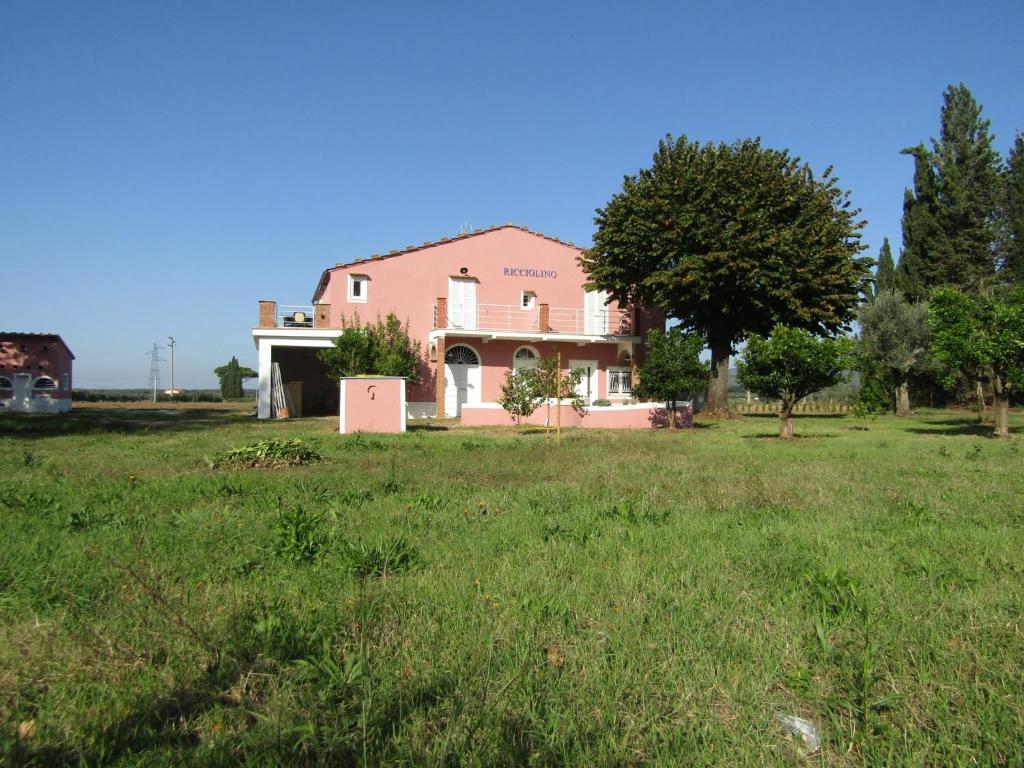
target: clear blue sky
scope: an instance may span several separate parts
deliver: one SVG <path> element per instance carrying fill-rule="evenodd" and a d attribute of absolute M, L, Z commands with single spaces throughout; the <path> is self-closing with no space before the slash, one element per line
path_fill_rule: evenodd
<path fill-rule="evenodd" d="M 508 220 L 585 245 L 591 241 L 594 211 L 620 188 L 622 176 L 648 164 L 659 138 L 669 132 L 704 141 L 759 136 L 770 146 L 788 148 L 820 171 L 830 163 L 865 215 L 871 256 L 887 234 L 898 250 L 902 196 L 913 167 L 898 150 L 937 134 L 942 91 L 949 83 L 966 82 L 984 106 L 1003 154 L 1023 122 L 1024 2 L 826 2 L 438 3 L 7 2 L 0 14 L 0 329 L 59 331 L 76 353 L 77 386 L 146 386 L 148 346 L 172 333 L 178 340 L 176 384 L 187 387 L 212 386 L 212 369 L 236 353 L 244 365 L 256 363 L 250 333 L 261 297 L 306 304 L 324 266 Z"/>

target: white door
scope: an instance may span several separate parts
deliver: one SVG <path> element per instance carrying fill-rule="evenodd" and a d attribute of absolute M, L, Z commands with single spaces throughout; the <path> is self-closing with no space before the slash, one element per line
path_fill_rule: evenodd
<path fill-rule="evenodd" d="M 457 278 L 449 278 L 448 312 L 449 318 L 449 327 L 473 330 L 477 329 L 476 280 Z"/>
<path fill-rule="evenodd" d="M 13 398 L 12 411 L 29 412 L 31 404 L 31 375 L 26 373 L 15 373 L 13 379 Z"/>
<path fill-rule="evenodd" d="M 445 417 L 460 417 L 463 404 L 474 405 L 481 403 L 481 367 L 476 353 L 466 345 L 455 345 L 447 350 L 445 356 Z"/>
<path fill-rule="evenodd" d="M 584 334 L 603 335 L 608 334 L 608 307 L 606 303 L 609 297 L 608 291 L 587 291 L 585 295 L 584 318 Z"/>
<path fill-rule="evenodd" d="M 568 368 L 572 371 L 581 370 L 582 374 L 581 379 L 577 388 L 577 394 L 584 398 L 586 404 L 589 405 L 596 399 L 598 399 L 598 366 L 597 361 L 575 360 L 570 360 Z"/>

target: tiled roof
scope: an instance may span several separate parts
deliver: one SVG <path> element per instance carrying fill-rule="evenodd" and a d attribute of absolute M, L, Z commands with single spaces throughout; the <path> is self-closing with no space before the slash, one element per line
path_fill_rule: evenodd
<path fill-rule="evenodd" d="M 324 270 L 313 297 L 314 304 L 325 289 L 329 273 L 334 270 L 347 268 L 370 262 L 403 255 L 445 244 L 458 241 L 504 229 L 515 229 L 563 245 L 582 251 L 583 249 L 572 242 L 564 241 L 557 237 L 531 230 L 524 226 L 509 223 L 502 225 L 496 225 L 486 228 L 461 233 L 457 235 L 418 245 L 409 245 L 402 249 L 392 250 L 385 254 L 374 254 L 370 256 L 348 262 L 339 262 L 333 267 Z"/>
<path fill-rule="evenodd" d="M 60 342 L 67 350 L 73 360 L 75 356 L 59 334 L 40 332 L 0 331 L 0 340 L 11 338 L 30 338 L 38 340 L 51 339 Z"/>

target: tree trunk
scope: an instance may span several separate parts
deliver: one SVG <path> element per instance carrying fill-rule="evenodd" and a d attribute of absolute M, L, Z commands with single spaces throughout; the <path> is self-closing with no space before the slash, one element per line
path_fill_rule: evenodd
<path fill-rule="evenodd" d="M 909 385 L 906 379 L 898 383 L 895 392 L 895 415 L 901 417 L 908 416 L 911 412 L 909 390 Z"/>
<path fill-rule="evenodd" d="M 794 435 L 792 416 L 793 405 L 783 402 L 780 407 L 779 418 L 779 437 L 782 439 L 792 439 Z"/>
<path fill-rule="evenodd" d="M 993 376 L 994 412 L 994 435 L 999 438 L 1005 438 L 1009 437 L 1009 398 L 1005 388 L 999 376 Z"/>
<path fill-rule="evenodd" d="M 669 408 L 668 415 L 668 425 L 670 430 L 675 430 L 676 410 L 676 402 L 671 400 L 668 404 Z"/>
<path fill-rule="evenodd" d="M 711 372 L 708 384 L 705 408 L 708 414 L 713 416 L 729 417 L 728 396 L 728 380 L 730 349 L 730 343 L 713 341 L 711 345 Z"/>
<path fill-rule="evenodd" d="M 985 400 L 982 380 L 980 378 L 976 380 L 976 389 L 977 411 L 978 422 L 983 423 L 985 419 L 984 415 L 985 411 Z"/>

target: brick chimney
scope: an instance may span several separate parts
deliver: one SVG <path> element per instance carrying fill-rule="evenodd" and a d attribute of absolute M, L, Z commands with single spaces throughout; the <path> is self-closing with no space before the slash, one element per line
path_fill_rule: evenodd
<path fill-rule="evenodd" d="M 330 328 L 330 313 L 331 305 L 322 303 L 316 305 L 314 308 L 314 328 Z"/>
<path fill-rule="evenodd" d="M 276 323 L 277 305 L 276 301 L 264 300 L 259 300 L 259 328 L 276 328 Z"/>

